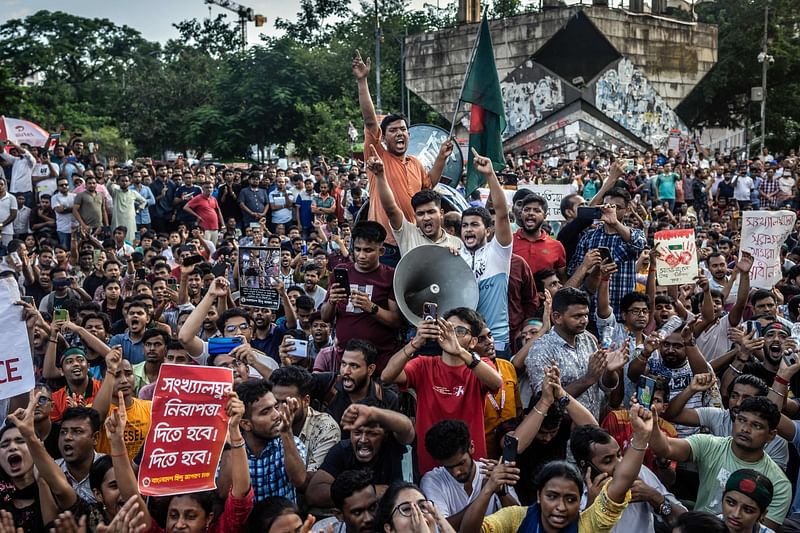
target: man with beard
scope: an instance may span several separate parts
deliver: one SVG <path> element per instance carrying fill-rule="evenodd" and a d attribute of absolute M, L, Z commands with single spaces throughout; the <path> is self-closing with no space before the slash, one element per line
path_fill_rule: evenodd
<path fill-rule="evenodd" d="M 511 352 L 509 329 L 508 293 L 513 237 L 504 192 L 495 173 L 490 159 L 479 155 L 473 147 L 473 163 L 476 170 L 485 176 L 490 190 L 491 200 L 495 208 L 494 221 L 487 209 L 480 207 L 471 207 L 462 213 L 460 255 L 470 267 L 478 281 L 479 291 L 478 313 L 483 317 L 490 329 L 497 357 L 508 359 Z M 494 231 L 493 238 L 489 240 L 488 233 L 491 227 Z"/>
<path fill-rule="evenodd" d="M 149 229 L 151 225 L 151 221 L 150 208 L 155 205 L 155 198 L 152 191 L 149 186 L 143 183 L 142 171 L 134 170 L 131 175 L 131 189 L 139 194 L 147 202 L 147 207 L 139 210 L 135 216 L 136 227 L 144 227 Z"/>
<path fill-rule="evenodd" d="M 616 315 L 620 312 L 619 305 L 624 296 L 635 289 L 637 272 L 636 263 L 640 254 L 645 247 L 646 241 L 643 231 L 637 228 L 629 228 L 622 221 L 628 209 L 631 195 L 624 189 L 614 188 L 603 197 L 604 204 L 601 208 L 601 226 L 584 232 L 569 265 L 567 273 L 570 277 L 583 261 L 584 257 L 589 251 L 603 247 L 609 250 L 612 260 L 617 266 L 617 272 L 609 285 L 611 307 Z"/>
<path fill-rule="evenodd" d="M 90 471 L 94 462 L 103 454 L 98 454 L 94 449 L 97 444 L 100 430 L 100 417 L 94 409 L 87 407 L 71 407 L 64 412 L 59 433 L 58 445 L 61 457 L 56 462 L 79 497 L 85 501 L 92 504 L 97 503 L 90 485 Z"/>
<path fill-rule="evenodd" d="M 488 476 L 485 471 L 485 462 L 473 459 L 475 447 L 470 437 L 469 428 L 460 420 L 443 420 L 431 427 L 425 436 L 424 444 L 427 451 L 439 465 L 421 478 L 420 487 L 425 495 L 429 495 L 438 512 L 442 514 L 454 528 L 460 528 L 462 516 L 471 503 L 476 499 Z M 507 506 L 520 504 L 512 486 L 502 495 L 494 494 L 485 512 L 487 516 Z"/>
<path fill-rule="evenodd" d="M 742 291 L 739 286 L 740 279 L 729 278 L 728 273 L 728 264 L 725 255 L 721 252 L 712 252 L 706 259 L 707 272 L 710 274 L 709 282 L 712 289 L 720 291 L 724 293 L 727 287 L 731 284 L 727 299 L 724 303 L 732 303 L 740 292 L 744 292 L 746 297 L 749 291 Z"/>
<path fill-rule="evenodd" d="M 269 204 L 267 192 L 259 187 L 259 181 L 255 176 L 251 176 L 248 182 L 248 187 L 242 187 L 238 196 L 238 204 L 241 210 L 243 226 L 246 228 L 252 223 L 258 223 L 260 219 L 266 216 L 269 208 Z"/>
<path fill-rule="evenodd" d="M 241 185 L 234 182 L 234 174 L 232 170 L 228 169 L 223 171 L 223 183 L 219 186 L 217 198 L 218 203 L 223 216 L 223 220 L 227 220 L 231 218 L 238 220 L 241 216 L 241 212 L 237 200 L 241 191 Z"/>
<path fill-rule="evenodd" d="M 52 396 L 53 405 L 50 416 L 52 421 L 56 422 L 60 421 L 63 413 L 68 407 L 70 402 L 82 406 L 92 405 L 93 400 L 101 387 L 101 381 L 90 378 L 88 372 L 88 363 L 83 348 L 72 347 L 64 351 L 61 362 L 61 369 L 67 385 L 55 391 Z M 52 336 L 50 342 L 56 342 Z"/>
<path fill-rule="evenodd" d="M 422 436 L 438 421 L 458 416 L 467 423 L 479 457 L 486 457 L 483 411 L 487 392 L 496 393 L 503 385 L 502 377 L 489 359 L 482 358 L 474 352 L 484 322 L 478 313 L 466 307 L 458 307 L 447 311 L 437 320 L 424 320 L 418 326 L 417 336 L 392 357 L 381 376 L 384 383 L 397 383 L 403 391 L 413 387 L 417 395 L 417 408 L 416 431 Z M 414 357 L 428 340 L 438 342 L 442 355 L 430 357 Z M 419 470 L 422 475 L 437 465 L 424 449 L 418 448 Z"/>
<path fill-rule="evenodd" d="M 294 309 L 288 300 L 283 284 L 279 284 L 278 289 L 282 299 L 285 312 L 285 319 L 280 324 L 274 323 L 274 312 L 268 308 L 258 307 L 252 307 L 248 308 L 254 323 L 254 329 L 250 341 L 252 346 L 266 354 L 276 362 L 280 364 L 279 347 L 287 332 L 298 327 Z"/>
<path fill-rule="evenodd" d="M 691 435 L 686 438 L 669 438 L 659 431 L 652 431 L 649 443 L 656 456 L 682 462 L 691 461 L 697 464 L 699 475 L 699 483 L 694 510 L 717 514 L 721 513 L 722 497 L 728 476 L 744 465 L 766 476 L 773 482 L 774 494 L 762 523 L 778 531 L 789 509 L 792 491 L 790 483 L 781 469 L 764 451 L 765 446 L 775 437 L 781 416 L 778 408 L 765 397 L 751 397 L 741 402 L 732 425 L 731 435 L 724 437 L 702 434 Z"/>
<path fill-rule="evenodd" d="M 702 352 L 709 362 L 716 361 L 713 365 L 717 370 L 730 363 L 733 357 L 723 358 L 729 350 L 731 343 L 728 336 L 729 329 L 737 327 L 743 315 L 750 289 L 749 273 L 753 265 L 753 256 L 746 252 L 742 252 L 742 257 L 737 263 L 735 267 L 739 274 L 740 283 L 736 296 L 736 303 L 728 313 L 723 313 L 724 305 L 722 292 L 711 288 L 711 283 L 703 275 L 698 281 L 698 286 L 704 290 L 701 319 L 693 325 L 694 332 L 697 337 L 698 349 Z"/>
<path fill-rule="evenodd" d="M 290 287 L 295 284 L 295 270 L 291 267 L 292 261 L 292 254 L 290 250 L 282 249 L 280 253 L 280 258 L 279 269 L 277 277 L 286 287 Z"/>
<path fill-rule="evenodd" d="M 161 366 L 165 359 L 168 345 L 170 344 L 170 335 L 164 331 L 159 329 L 147 329 L 143 335 L 144 357 L 144 361 L 133 365 L 134 380 L 133 385 L 133 394 L 138 396 L 141 388 L 148 384 L 153 383 L 157 380 Z"/>
<path fill-rule="evenodd" d="M 769 391 L 767 384 L 760 378 L 750 374 L 742 374 L 737 376 L 728 387 L 728 409 L 713 407 L 701 407 L 694 409 L 687 409 L 685 404 L 696 394 L 709 390 L 715 384 L 715 379 L 712 374 L 699 374 L 694 376 L 689 386 L 669 402 L 667 409 L 662 417 L 676 424 L 695 427 L 701 426 L 708 429 L 712 435 L 723 437 L 731 435 L 732 426 L 738 412 L 739 405 L 749 397 L 766 397 Z M 768 443 L 764 450 L 782 470 L 786 470 L 789 458 L 788 445 L 785 439 L 777 437 Z"/>
<path fill-rule="evenodd" d="M 163 231 L 167 230 L 174 216 L 174 208 L 173 203 L 176 186 L 174 182 L 167 176 L 168 167 L 165 165 L 159 165 L 156 172 L 156 176 L 150 187 L 155 199 L 155 205 L 150 208 L 152 218 L 154 222 L 154 228 L 158 231 Z"/>
<path fill-rule="evenodd" d="M 130 180 L 128 176 L 123 174 L 117 179 L 117 183 L 109 183 L 107 187 L 113 199 L 112 220 L 111 224 L 115 227 L 115 235 L 119 227 L 125 227 L 127 231 L 125 235 L 125 240 L 132 243 L 135 239 L 136 223 L 136 213 L 146 209 L 148 205 L 147 200 L 134 190 L 129 188 Z"/>
<path fill-rule="evenodd" d="M 411 199 L 417 192 L 434 187 L 439 181 L 443 169 L 454 148 L 454 143 L 450 140 L 445 141 L 440 148 L 436 159 L 430 172 L 426 172 L 419 160 L 406 154 L 409 139 L 408 122 L 404 115 L 395 113 L 387 115 L 379 125 L 370 94 L 367 79 L 370 73 L 371 63 L 369 57 L 365 63 L 357 49 L 352 62 L 352 72 L 357 81 L 360 108 L 364 122 L 364 153 L 384 160 L 388 185 L 404 218 L 409 221 L 414 220 L 416 207 L 412 207 Z M 377 221 L 384 227 L 390 227 L 390 223 L 381 201 L 369 203 L 369 220 Z M 396 265 L 400 255 L 394 236 L 389 236 L 384 251 L 383 261 L 392 266 Z M 376 172 L 368 166 L 368 191 L 376 190 Z"/>
<path fill-rule="evenodd" d="M 396 199 L 397 194 L 392 188 L 389 182 L 392 178 L 389 167 L 379 156 L 374 146 L 371 146 L 371 155 L 367 162 L 367 167 L 373 175 L 381 205 L 387 217 L 392 231 L 393 241 L 397 243 L 400 256 L 404 255 L 410 250 L 423 245 L 436 245 L 454 248 L 459 248 L 461 244 L 458 238 L 448 234 L 442 226 L 444 212 L 441 207 L 441 196 L 434 190 L 425 188 L 414 194 L 410 200 L 416 225 L 409 222 L 404 212 Z"/>
<path fill-rule="evenodd" d="M 342 425 L 345 430 L 350 432 L 350 438 L 340 442 L 331 449 L 321 467 L 313 477 L 306 491 L 307 505 L 319 507 L 330 507 L 333 503 L 331 496 L 331 485 L 340 474 L 349 470 L 362 469 L 370 472 L 378 495 L 382 495 L 388 486 L 403 478 L 402 467 L 402 458 L 406 451 L 406 446 L 414 441 L 415 433 L 411 420 L 404 415 L 393 411 L 357 404 L 353 404 L 344 412 L 342 419 Z"/>
<path fill-rule="evenodd" d="M 308 371 L 298 366 L 288 366 L 277 369 L 273 372 L 270 378 L 273 388 L 273 393 L 279 405 L 286 403 L 291 398 L 297 399 L 299 406 L 292 421 L 292 432 L 302 442 L 306 449 L 305 464 L 306 470 L 310 475 L 318 470 L 331 448 L 341 440 L 341 431 L 337 423 L 329 414 L 317 411 L 310 406 L 311 399 L 310 395 L 314 379 Z"/>
<path fill-rule="evenodd" d="M 357 469 L 343 472 L 334 480 L 330 488 L 331 498 L 336 509 L 336 516 L 316 523 L 315 527 L 325 528 L 329 525 L 333 525 L 333 531 L 340 533 L 375 533 L 375 518 L 379 500 L 372 479 L 372 475 L 370 471 Z"/>
<path fill-rule="evenodd" d="M 547 216 L 548 208 L 547 200 L 540 196 L 532 193 L 525 196 L 520 200 L 520 216 L 518 220 L 519 228 L 513 238 L 513 252 L 523 258 L 529 265 L 533 274 L 545 269 L 554 269 L 561 280 L 565 280 L 566 262 L 566 253 L 563 245 L 558 241 L 550 237 L 542 228 Z"/>
<path fill-rule="evenodd" d="M 313 360 L 321 350 L 333 346 L 333 339 L 331 336 L 331 325 L 322 319 L 320 313 L 314 312 L 309 319 L 311 323 L 311 335 L 309 339 L 308 350 L 308 356 Z"/>
<path fill-rule="evenodd" d="M 202 340 L 207 341 L 208 339 L 219 335 L 219 333 L 216 324 L 218 317 L 217 305 L 213 304 L 209 309 L 208 313 L 203 321 L 202 328 L 198 335 Z"/>
<path fill-rule="evenodd" d="M 331 391 L 333 397 L 328 400 L 326 411 L 341 427 L 343 414 L 351 404 L 363 404 L 392 410 L 399 411 L 399 402 L 397 394 L 393 391 L 384 387 L 379 381 L 372 378 L 376 368 L 377 351 L 371 342 L 359 339 L 350 339 L 346 344 L 339 368 L 339 381 L 335 383 Z M 328 376 L 333 380 L 334 376 L 331 372 Z"/>
<path fill-rule="evenodd" d="M 796 346 L 796 341 L 790 338 L 791 330 L 784 324 L 771 317 L 771 321 L 767 322 L 766 326 L 762 326 L 762 331 L 760 337 L 754 329 L 743 336 L 735 354 L 735 358 L 722 376 L 721 387 L 724 391 L 736 377 L 743 374 L 752 374 L 762 379 L 766 383 L 772 385 L 781 364 L 782 358 L 790 347 Z M 796 391 L 796 383 L 792 388 Z"/>
<path fill-rule="evenodd" d="M 125 332 L 113 336 L 108 343 L 110 347 L 121 346 L 124 359 L 130 361 L 132 365 L 143 362 L 145 360 L 143 340 L 146 328 L 150 321 L 151 314 L 146 304 L 141 301 L 132 301 L 128 307 L 125 317 L 127 328 Z"/>
<path fill-rule="evenodd" d="M 92 406 L 100 415 L 101 424 L 116 410 L 124 408 L 126 412 L 127 420 L 124 436 L 125 445 L 129 459 L 133 461 L 140 452 L 150 428 L 151 422 L 152 401 L 136 398 L 133 391 L 134 379 L 133 368 L 129 360 L 122 359 L 120 348 L 114 348 L 106 356 L 107 373 L 103 385 L 98 393 Z M 106 432 L 101 432 L 96 448 L 99 452 L 111 453 L 111 446 Z"/>
<path fill-rule="evenodd" d="M 369 341 L 377 350 L 377 371 L 382 371 L 391 355 L 396 351 L 399 343 L 397 333 L 403 322 L 395 297 L 393 287 L 394 269 L 380 262 L 384 244 L 387 235 L 385 229 L 374 220 L 357 223 L 352 233 L 353 253 L 353 262 L 337 267 L 347 271 L 350 287 L 341 287 L 336 283 L 331 284 L 327 299 L 320 309 L 321 319 L 328 323 L 336 324 L 337 347 L 335 356 L 341 356 L 341 347 L 346 345 L 350 339 L 359 339 Z"/>
<path fill-rule="evenodd" d="M 268 498 L 277 496 L 296 501 L 296 491 L 303 491 L 308 481 L 305 463 L 305 448 L 300 439 L 292 434 L 292 421 L 299 406 L 298 400 L 290 397 L 283 403 L 279 404 L 272 391 L 272 384 L 266 380 L 251 380 L 238 384 L 234 389 L 246 408 L 240 424 L 248 459 L 250 476 L 254 492 L 254 501 L 263 502 Z M 219 490 L 227 492 L 233 480 L 224 475 L 218 481 Z M 225 445 L 220 472 L 230 472 L 224 465 L 230 459 L 228 451 L 233 445 Z"/>
<path fill-rule="evenodd" d="M 551 319 L 553 326 L 548 333 L 536 340 L 530 349 L 525 363 L 533 395 L 542 389 L 547 368 L 555 364 L 561 371 L 561 380 L 564 390 L 584 406 L 598 419 L 607 395 L 619 386 L 623 377 L 619 372 L 625 364 L 628 356 L 627 344 L 615 351 L 599 350 L 595 339 L 585 331 L 589 316 L 589 297 L 584 291 L 570 287 L 566 287 L 559 290 L 552 299 L 552 308 Z"/>

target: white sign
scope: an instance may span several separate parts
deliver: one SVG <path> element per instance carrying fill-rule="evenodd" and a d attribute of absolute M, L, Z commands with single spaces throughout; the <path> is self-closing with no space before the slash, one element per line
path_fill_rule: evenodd
<path fill-rule="evenodd" d="M 547 201 L 548 209 L 546 220 L 553 221 L 563 221 L 565 220 L 560 211 L 560 204 L 563 197 L 577 192 L 576 187 L 570 184 L 531 184 L 527 185 L 522 185 L 517 188 L 522 189 L 529 189 L 541 196 Z"/>
<path fill-rule="evenodd" d="M 755 259 L 750 273 L 750 282 L 752 287 L 770 289 L 782 278 L 780 251 L 781 247 L 794 227 L 796 215 L 793 211 L 742 211 L 742 230 L 739 250 L 749 252 Z"/>
<path fill-rule="evenodd" d="M 14 278 L 1 278 L 0 283 L 0 336 L 3 340 L 3 348 L 0 352 L 0 399 L 4 399 L 29 392 L 35 385 L 34 369 L 26 324 L 22 318 L 22 307 L 13 304 L 21 299 L 18 287 Z"/>
<path fill-rule="evenodd" d="M 490 188 L 478 188 L 477 190 L 479 191 L 482 204 L 485 206 L 488 199 L 490 195 Z M 506 198 L 507 205 L 510 207 L 512 203 L 513 196 L 516 191 L 512 190 L 504 189 L 503 191 Z"/>
<path fill-rule="evenodd" d="M 667 230 L 656 232 L 653 240 L 658 247 L 659 256 L 656 260 L 656 271 L 658 283 L 663 286 L 689 284 L 695 284 L 695 278 L 698 274 L 698 258 L 694 230 Z"/>

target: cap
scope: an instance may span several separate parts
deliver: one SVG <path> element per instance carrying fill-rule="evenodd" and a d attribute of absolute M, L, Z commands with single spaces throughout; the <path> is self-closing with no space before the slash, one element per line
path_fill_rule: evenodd
<path fill-rule="evenodd" d="M 724 492 L 737 491 L 753 499 L 759 507 L 762 512 L 770 505 L 773 495 L 773 485 L 769 478 L 754 470 L 750 469 L 741 469 L 732 473 L 727 480 Z"/>

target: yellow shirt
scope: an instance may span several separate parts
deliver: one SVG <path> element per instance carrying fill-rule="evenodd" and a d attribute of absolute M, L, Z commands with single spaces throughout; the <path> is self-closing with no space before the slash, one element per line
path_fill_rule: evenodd
<path fill-rule="evenodd" d="M 497 443 L 494 432 L 497 427 L 502 423 L 509 420 L 513 420 L 522 409 L 516 370 L 510 361 L 496 358 L 494 362 L 503 380 L 503 384 L 500 390 L 494 395 L 487 394 L 484 419 L 486 440 L 487 458 L 499 458 L 501 450 Z"/>
<path fill-rule="evenodd" d="M 134 398 L 131 406 L 126 408 L 127 418 L 127 422 L 124 432 L 124 440 L 128 455 L 132 462 L 135 458 L 143 445 L 150 428 L 151 410 L 152 401 L 146 400 L 142 400 Z M 98 452 L 109 454 L 111 453 L 110 443 L 104 431 L 101 431 L 96 448 Z M 113 411 L 114 407 L 112 406 L 109 411 L 109 416 Z"/>
<path fill-rule="evenodd" d="M 580 513 L 578 528 L 579 533 L 608 533 L 619 520 L 631 497 L 630 491 L 627 492 L 624 502 L 617 503 L 609 499 L 607 492 L 607 483 L 591 506 Z M 510 506 L 503 509 L 489 516 L 484 518 L 481 530 L 482 533 L 516 533 L 524 520 L 529 507 L 521 506 Z"/>

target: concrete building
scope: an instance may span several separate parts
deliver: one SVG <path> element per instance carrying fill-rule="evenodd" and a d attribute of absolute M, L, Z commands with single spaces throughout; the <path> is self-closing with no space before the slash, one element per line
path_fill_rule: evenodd
<path fill-rule="evenodd" d="M 490 26 L 509 127 L 504 134 L 507 150 L 535 153 L 556 149 L 572 152 L 585 148 L 600 147 L 612 150 L 624 146 L 636 149 L 665 145 L 671 132 L 689 133 L 674 110 L 717 61 L 717 30 L 715 26 L 675 20 L 657 15 L 596 6 L 560 6 L 491 22 Z M 409 36 L 406 41 L 406 82 L 408 87 L 448 119 L 452 117 L 477 30 L 478 24 L 468 24 L 429 33 Z M 458 132 L 463 132 L 468 119 L 468 105 L 464 105 L 457 116 Z"/>

